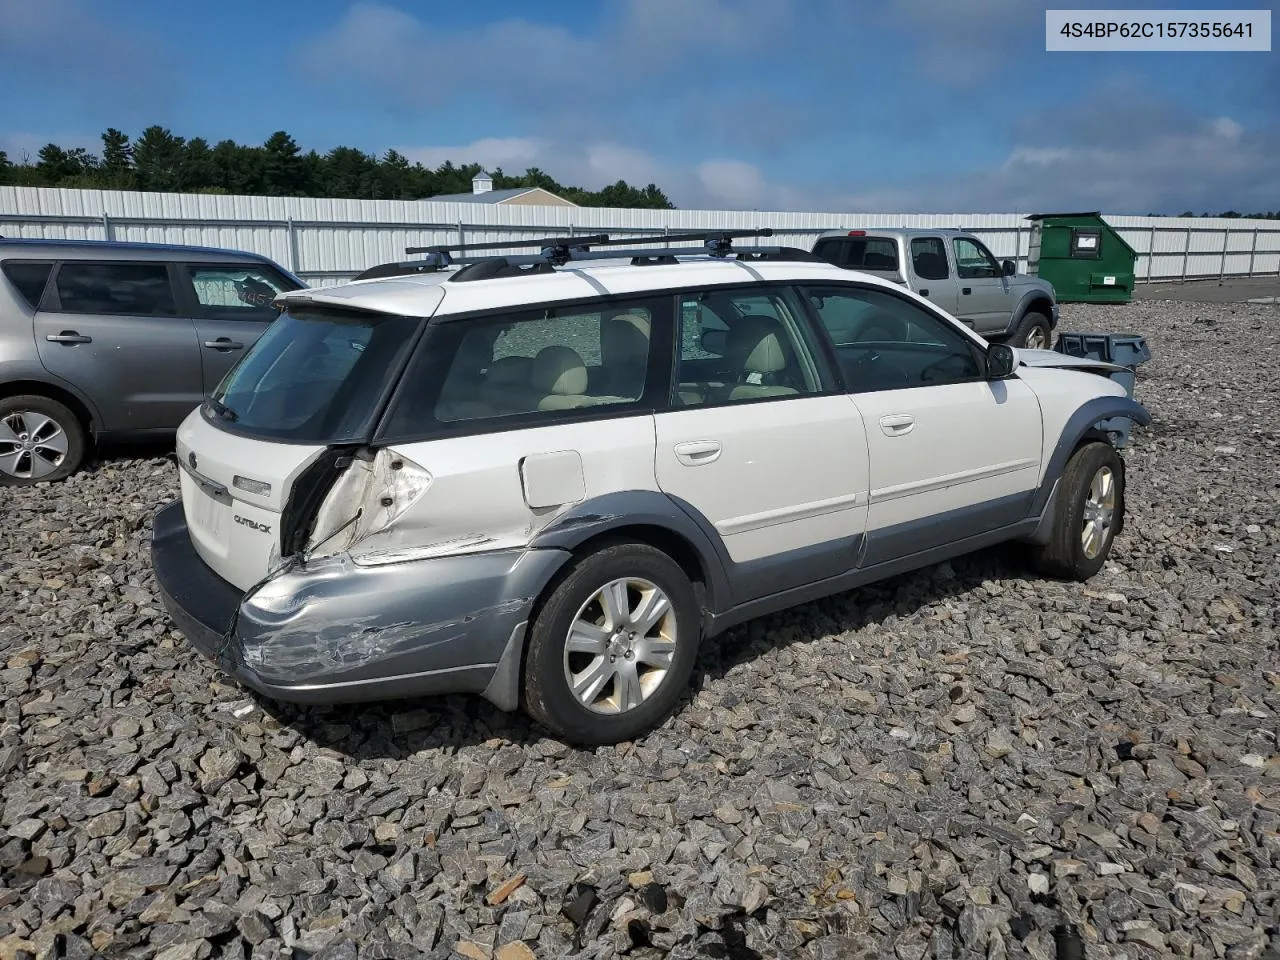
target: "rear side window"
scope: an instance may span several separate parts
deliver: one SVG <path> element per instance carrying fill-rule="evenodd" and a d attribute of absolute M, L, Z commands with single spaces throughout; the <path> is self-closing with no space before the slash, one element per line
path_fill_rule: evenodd
<path fill-rule="evenodd" d="M 257 265 L 229 265 L 203 266 L 189 265 L 182 268 L 190 282 L 199 315 L 210 318 L 270 321 L 278 315 L 272 304 L 278 294 L 294 288 L 273 271 Z"/>
<path fill-rule="evenodd" d="M 896 271 L 900 268 L 896 240 L 884 237 L 850 237 L 846 238 L 828 238 L 821 241 L 815 246 L 815 255 L 845 269 L 880 271 Z"/>
<path fill-rule="evenodd" d="M 2 268 L 4 274 L 20 295 L 32 309 L 37 309 L 53 266 L 51 262 L 11 260 L 3 263 Z"/>
<path fill-rule="evenodd" d="M 64 262 L 58 270 L 55 282 L 62 311 L 72 313 L 133 316 L 177 316 L 175 301 L 166 264 L 160 263 L 75 262 Z"/>
<path fill-rule="evenodd" d="M 913 270 L 917 277 L 928 280 L 941 280 L 949 278 L 949 267 L 943 242 L 940 237 L 914 237 L 910 246 Z"/>
<path fill-rule="evenodd" d="M 426 345 L 407 370 L 388 417 L 385 434 L 396 437 L 419 435 L 435 424 L 481 423 L 516 418 L 543 419 L 638 404 L 647 394 L 654 378 L 650 355 L 659 313 L 670 313 L 670 299 L 642 299 L 524 311 L 442 323 L 434 327 Z"/>

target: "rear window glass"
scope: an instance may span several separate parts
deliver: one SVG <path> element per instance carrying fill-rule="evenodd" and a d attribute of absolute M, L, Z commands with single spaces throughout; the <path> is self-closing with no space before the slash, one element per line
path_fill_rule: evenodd
<path fill-rule="evenodd" d="M 13 260 L 4 262 L 2 266 L 4 274 L 31 308 L 37 309 L 52 268 L 52 262 L 42 262 Z"/>
<path fill-rule="evenodd" d="M 300 443 L 334 443 L 360 439 L 371 426 L 381 400 L 421 319 L 360 312 L 293 307 L 271 324 L 243 359 L 225 377 L 206 406 L 206 416 L 226 423 L 236 432 Z"/>
<path fill-rule="evenodd" d="M 816 255 L 833 264 L 847 269 L 881 271 L 896 271 L 899 267 L 897 244 L 893 239 L 882 237 L 849 237 L 845 238 L 829 238 L 819 241 L 814 250 Z"/>

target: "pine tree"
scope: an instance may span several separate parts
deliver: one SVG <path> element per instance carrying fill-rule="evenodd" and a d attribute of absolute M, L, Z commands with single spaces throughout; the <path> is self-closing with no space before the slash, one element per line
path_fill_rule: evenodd
<path fill-rule="evenodd" d="M 128 136 L 112 126 L 102 134 L 103 149 L 101 170 L 104 187 L 127 188 L 133 184 L 133 151 Z"/>
<path fill-rule="evenodd" d="M 304 166 L 297 143 L 285 131 L 277 131 L 270 136 L 262 148 L 263 156 L 263 173 L 264 185 L 269 195 L 282 196 L 296 196 L 305 194 L 307 185 L 304 181 Z"/>
<path fill-rule="evenodd" d="M 174 136 L 168 129 L 154 125 L 145 129 L 134 145 L 133 152 L 135 171 L 138 186 L 143 190 L 175 192 L 182 188 L 185 153 L 185 142 L 183 138 Z"/>

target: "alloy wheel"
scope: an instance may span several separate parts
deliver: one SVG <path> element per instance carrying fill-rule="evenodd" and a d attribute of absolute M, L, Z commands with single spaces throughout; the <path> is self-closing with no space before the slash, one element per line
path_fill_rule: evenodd
<path fill-rule="evenodd" d="M 620 714 L 634 709 L 650 698 L 664 682 L 673 662 L 678 638 L 676 613 L 666 593 L 651 581 L 634 577 L 613 580 L 601 587 L 582 605 L 572 622 L 564 645 L 564 674 L 577 702 L 597 714 Z"/>
<path fill-rule="evenodd" d="M 1110 466 L 1103 466 L 1094 474 L 1084 506 L 1081 535 L 1082 546 L 1085 556 L 1090 559 L 1096 558 L 1105 545 L 1114 520 L 1116 501 L 1116 487 L 1115 476 Z"/>
<path fill-rule="evenodd" d="M 20 480 L 40 480 L 55 472 L 65 460 L 69 450 L 70 442 L 66 432 L 58 422 L 45 414 L 30 410 L 18 410 L 5 415 L 0 421 L 0 472 Z"/>

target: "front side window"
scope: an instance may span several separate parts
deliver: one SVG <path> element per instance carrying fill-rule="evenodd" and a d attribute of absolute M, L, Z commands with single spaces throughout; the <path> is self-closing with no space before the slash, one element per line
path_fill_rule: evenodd
<path fill-rule="evenodd" d="M 835 286 L 812 286 L 803 291 L 833 341 L 847 387 L 853 392 L 860 392 L 969 381 L 982 378 L 978 352 L 970 339 L 947 322 L 919 305 L 886 291 L 857 287 Z"/>
<path fill-rule="evenodd" d="M 285 312 L 269 326 L 241 362 L 230 371 L 215 391 L 205 415 L 237 432 L 292 442 L 333 443 L 360 439 L 371 426 L 379 404 L 421 320 L 366 312 L 313 308 L 298 304 Z"/>
<path fill-rule="evenodd" d="M 963 279 L 997 278 L 1001 276 L 1001 270 L 995 259 L 985 247 L 971 239 L 960 237 L 952 241 L 956 260 L 958 276 Z"/>
<path fill-rule="evenodd" d="M 37 309 L 53 265 L 49 262 L 11 260 L 3 262 L 3 273 L 20 295 L 32 309 Z"/>
<path fill-rule="evenodd" d="M 790 290 L 780 288 L 775 290 L 727 291 L 713 289 L 684 295 L 680 305 L 680 346 L 673 393 L 674 405 L 684 407 L 713 405 L 814 394 L 831 388 L 803 318 L 801 305 Z"/>
<path fill-rule="evenodd" d="M 414 436 L 436 424 L 455 425 L 529 417 L 534 421 L 581 410 L 582 415 L 633 408 L 644 399 L 653 379 L 651 355 L 669 356 L 669 352 L 651 348 L 659 315 L 670 301 L 649 298 L 540 309 L 443 322 L 434 327 L 424 349 L 413 359 L 389 413 L 384 433 L 389 436 Z"/>
<path fill-rule="evenodd" d="M 911 240 L 910 248 L 913 270 L 917 277 L 928 280 L 943 280 L 949 278 L 949 267 L 943 240 L 939 237 L 916 237 Z"/>
<path fill-rule="evenodd" d="M 258 266 L 187 266 L 184 271 L 190 282 L 199 314 L 208 318 L 271 321 L 277 316 L 272 304 L 277 295 L 293 288 L 274 272 Z"/>
<path fill-rule="evenodd" d="M 138 316 L 176 316 L 177 312 L 167 267 L 162 263 L 85 262 L 73 261 L 63 263 L 58 270 L 55 283 L 62 312 L 105 315 Z"/>

